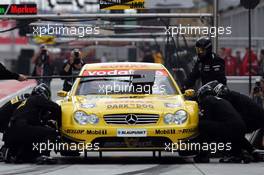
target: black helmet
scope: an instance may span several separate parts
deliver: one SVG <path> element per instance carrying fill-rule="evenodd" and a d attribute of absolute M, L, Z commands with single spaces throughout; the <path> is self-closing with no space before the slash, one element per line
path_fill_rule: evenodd
<path fill-rule="evenodd" d="M 30 97 L 30 94 L 28 93 L 24 93 L 26 94 L 21 94 L 19 97 L 18 95 L 18 99 L 21 100 L 21 101 L 26 99 Z"/>
<path fill-rule="evenodd" d="M 211 87 L 212 90 L 213 88 L 214 94 L 215 96 L 220 97 L 225 97 L 226 95 L 229 91 L 228 87 L 221 83 L 220 83 L 216 80 L 209 82 L 205 85 L 207 85 Z"/>
<path fill-rule="evenodd" d="M 46 98 L 46 99 L 50 99 L 51 95 L 51 93 L 50 89 L 46 84 L 42 83 L 34 87 L 32 91 L 32 95 L 40 95 Z"/>
<path fill-rule="evenodd" d="M 211 81 L 205 84 L 204 86 L 207 85 L 211 87 L 213 89 L 220 83 L 216 80 L 212 81 Z"/>
<path fill-rule="evenodd" d="M 197 92 L 198 101 L 201 102 L 201 100 L 205 97 L 209 95 L 215 95 L 214 92 L 213 87 L 212 89 L 209 85 L 205 84 L 207 85 L 204 85 L 200 88 L 199 89 Z"/>
<path fill-rule="evenodd" d="M 224 98 L 222 97 L 226 97 L 229 91 L 228 87 L 221 83 L 217 83 L 219 84 L 213 88 L 214 92 L 216 95 L 216 96 L 220 97 Z"/>
<path fill-rule="evenodd" d="M 208 37 L 201 37 L 196 41 L 195 48 L 196 46 L 196 51 L 199 58 L 203 58 L 207 56 L 212 53 L 212 42 L 210 38 Z"/>

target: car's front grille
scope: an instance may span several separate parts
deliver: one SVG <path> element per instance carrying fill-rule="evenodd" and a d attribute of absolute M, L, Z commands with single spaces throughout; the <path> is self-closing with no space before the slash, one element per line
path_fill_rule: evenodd
<path fill-rule="evenodd" d="M 153 124 L 157 123 L 158 119 L 159 119 L 159 115 L 155 114 L 113 114 L 109 115 L 105 115 L 104 118 L 104 119 L 107 124 L 126 124 L 130 125 L 147 124 Z"/>

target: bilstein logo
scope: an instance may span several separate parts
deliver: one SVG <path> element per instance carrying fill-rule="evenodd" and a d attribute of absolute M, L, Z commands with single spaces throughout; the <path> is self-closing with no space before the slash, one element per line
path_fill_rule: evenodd
<path fill-rule="evenodd" d="M 174 129 L 162 129 L 164 130 L 160 129 L 156 129 L 155 132 L 155 134 L 159 135 L 170 134 L 176 134 L 176 130 Z"/>
<path fill-rule="evenodd" d="M 144 9 L 144 1 L 146 0 L 101 0 L 99 1 L 100 3 L 100 9 L 112 10 L 116 10 L 133 9 Z"/>
<path fill-rule="evenodd" d="M 87 130 L 87 134 L 92 135 L 106 135 L 107 134 L 107 130 Z"/>
<path fill-rule="evenodd" d="M 36 15 L 38 10 L 36 4 L 12 4 L 8 5 L 0 5 L 0 15 Z"/>

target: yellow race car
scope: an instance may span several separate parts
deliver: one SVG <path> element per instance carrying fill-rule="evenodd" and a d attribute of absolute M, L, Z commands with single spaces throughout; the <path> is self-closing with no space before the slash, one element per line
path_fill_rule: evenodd
<path fill-rule="evenodd" d="M 70 92 L 59 91 L 57 95 L 64 98 L 58 101 L 62 109 L 62 113 L 61 126 L 60 130 L 65 142 L 83 143 L 88 144 L 88 151 L 110 151 L 131 150 L 135 151 L 148 150 L 154 151 L 157 150 L 162 151 L 172 143 L 179 143 L 179 141 L 186 141 L 197 136 L 198 114 L 198 104 L 194 101 L 189 101 L 185 99 L 185 95 L 192 92 L 187 90 L 183 95 L 178 86 L 166 68 L 162 64 L 148 63 L 136 63 L 124 62 L 122 63 L 104 63 L 86 64 L 82 69 L 80 73 L 81 78 L 77 78 Z"/>

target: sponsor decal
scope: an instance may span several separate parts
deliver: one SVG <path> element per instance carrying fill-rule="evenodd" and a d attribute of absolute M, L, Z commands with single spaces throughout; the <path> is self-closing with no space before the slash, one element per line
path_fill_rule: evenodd
<path fill-rule="evenodd" d="M 156 129 L 155 132 L 155 134 L 160 135 L 172 134 L 176 134 L 176 130 L 174 129 Z"/>
<path fill-rule="evenodd" d="M 190 129 L 185 129 L 179 130 L 179 133 L 183 134 L 188 133 L 192 133 L 197 131 L 197 128 L 188 128 Z"/>
<path fill-rule="evenodd" d="M 107 109 L 154 109 L 154 106 L 151 104 L 109 104 L 108 106 L 107 104 Z"/>
<path fill-rule="evenodd" d="M 14 97 L 14 98 L 10 100 L 11 104 L 15 104 L 15 103 L 19 102 L 19 97 L 18 96 Z"/>
<path fill-rule="evenodd" d="M 83 76 L 100 76 L 115 75 L 129 75 L 134 73 L 134 70 L 123 70 L 119 69 L 121 70 L 86 70 L 83 72 Z"/>
<path fill-rule="evenodd" d="M 69 134 L 83 134 L 85 130 L 73 129 L 66 129 L 65 132 Z"/>
<path fill-rule="evenodd" d="M 145 0 L 100 0 L 99 3 L 100 9 L 112 10 L 116 10 L 133 9 L 144 9 L 144 4 Z"/>
<path fill-rule="evenodd" d="M 87 130 L 87 134 L 92 135 L 107 135 L 107 130 Z"/>
<path fill-rule="evenodd" d="M 0 15 L 36 15 L 38 10 L 36 4 L 1 4 L 0 7 Z"/>
<path fill-rule="evenodd" d="M 182 107 L 182 104 L 180 103 L 164 103 L 164 106 L 167 108 L 177 108 Z"/>
<path fill-rule="evenodd" d="M 91 108 L 95 108 L 96 106 L 96 104 L 94 103 L 83 103 L 79 105 L 81 106 L 79 107 L 88 109 Z"/>
<path fill-rule="evenodd" d="M 133 75 L 136 70 L 135 70 L 129 69 L 117 69 L 113 70 L 84 70 L 82 74 L 84 76 L 99 76 L 116 75 L 131 75 L 131 74 Z M 158 76 L 168 76 L 168 74 L 166 70 L 160 69 L 162 70 L 156 70 L 155 75 Z M 143 70 L 146 71 L 152 71 L 155 69 L 151 70 L 153 69 L 146 70 L 142 69 Z M 136 69 L 138 70 L 142 70 L 141 69 Z"/>
<path fill-rule="evenodd" d="M 117 137 L 146 137 L 147 135 L 147 130 L 145 129 L 117 129 Z"/>

